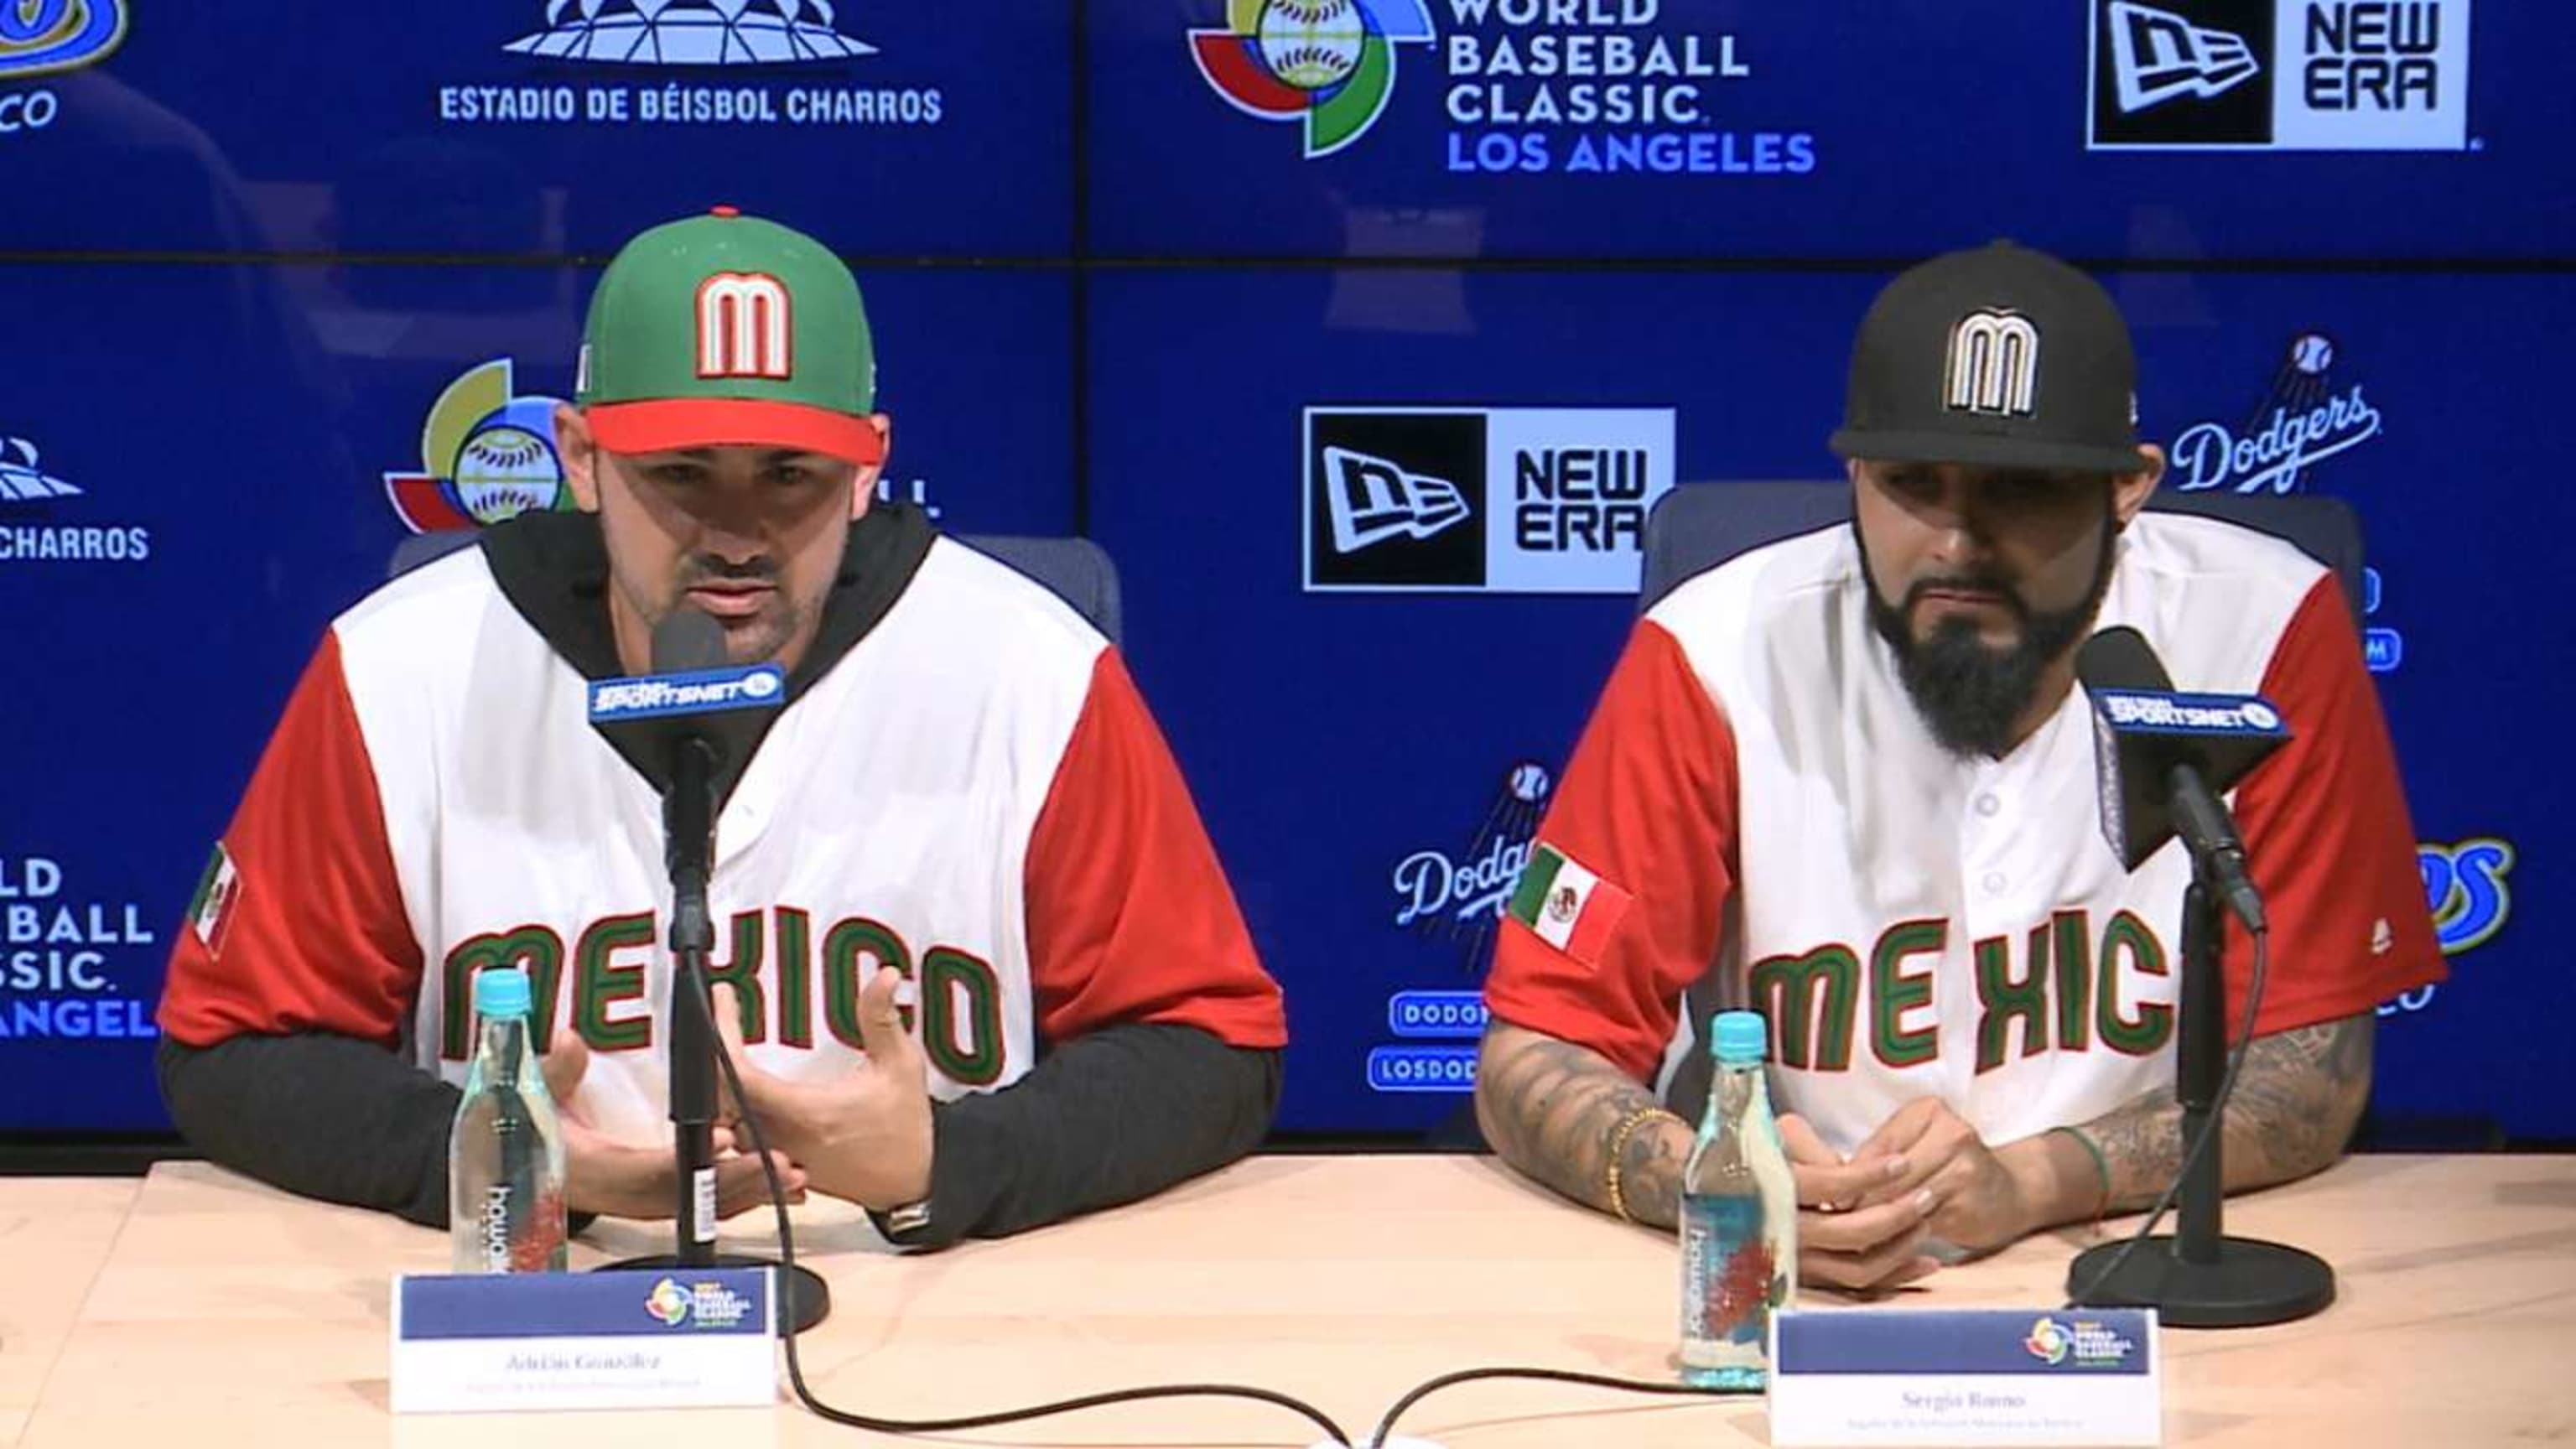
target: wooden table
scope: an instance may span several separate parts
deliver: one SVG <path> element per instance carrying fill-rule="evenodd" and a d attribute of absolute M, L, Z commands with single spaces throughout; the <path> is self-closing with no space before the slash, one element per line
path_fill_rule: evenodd
<path fill-rule="evenodd" d="M 91 1289 L 143 1185 L 139 1179 L 22 1179 L 0 1183 L 0 1444 L 18 1441 Z"/>
<path fill-rule="evenodd" d="M 835 1313 L 804 1345 L 808 1380 L 827 1402 L 894 1417 L 963 1413 L 1120 1385 L 1177 1380 L 1246 1380 L 1308 1398 L 1363 1438 L 1391 1399 L 1425 1377 L 1505 1361 L 1638 1376 L 1669 1375 L 1676 1258 L 1669 1240 L 1565 1206 L 1484 1157 L 1261 1157 L 1151 1202 L 1011 1240 L 910 1259 L 871 1250 L 851 1214 L 824 1204 L 800 1210 L 800 1243 L 834 1285 Z M 388 1274 L 443 1269 L 445 1238 L 382 1216 L 299 1201 L 201 1164 L 161 1166 L 137 1195 L 85 1297 L 73 1291 L 114 1193 L 93 1183 L 0 1183 L 0 1206 L 17 1224 L 47 1218 L 41 1253 L 22 1227 L 4 1238 L 15 1277 L 0 1301 L 12 1324 L 79 1297 L 67 1340 L 43 1374 L 0 1373 L 1 1411 L 42 1383 L 18 1442 L 36 1449 L 215 1444 L 444 1446 L 897 1443 L 823 1422 L 801 1408 L 644 1415 L 393 1417 L 386 1410 Z M 2168 1442 L 2191 1445 L 2467 1446 L 2576 1439 L 2576 1157 L 2360 1158 L 2308 1183 L 2231 1202 L 2230 1228 L 2310 1246 L 2340 1268 L 2341 1301 L 2321 1318 L 2271 1329 L 2167 1334 Z M 1647 1399 L 1551 1385 L 1475 1384 L 1430 1399 L 1402 1427 L 1456 1449 L 1765 1443 L 1759 1404 Z M 1308 1445 L 1318 1436 L 1281 1410 L 1186 1400 L 938 1438 L 949 1445 Z M 1935 1275 L 1909 1302 L 1950 1305 L 2055 1303 L 2078 1231 Z M 581 1264 L 668 1243 L 651 1228 L 619 1223 L 597 1228 L 575 1252 Z"/>

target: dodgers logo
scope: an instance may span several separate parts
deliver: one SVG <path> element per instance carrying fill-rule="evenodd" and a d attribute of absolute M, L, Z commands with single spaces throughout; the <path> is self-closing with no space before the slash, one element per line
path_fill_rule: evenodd
<path fill-rule="evenodd" d="M 1437 37 L 1425 0 L 1228 0 L 1226 27 L 1190 31 L 1191 52 L 1203 77 L 1218 95 L 1241 112 L 1272 122 L 1303 122 L 1305 157 L 1312 159 L 1338 153 L 1363 137 L 1381 117 L 1396 85 L 1399 45 L 1428 44 Z"/>
<path fill-rule="evenodd" d="M 1414 851 L 1395 866 L 1390 881 L 1399 904 L 1394 917 L 1395 926 L 1459 943 L 1464 961 L 1471 969 L 1483 959 L 1506 903 L 1528 861 L 1532 840 L 1555 782 L 1549 769 L 1533 760 L 1523 760 L 1505 772 L 1477 830 L 1458 857 L 1437 848 Z"/>
<path fill-rule="evenodd" d="M 2331 338 L 2318 331 L 2294 337 L 2270 384 L 2241 427 L 2208 420 L 2189 426 L 2174 439 L 2170 454 L 2175 488 L 2185 492 L 2227 489 L 2241 494 L 2286 494 L 2303 489 L 2315 466 L 2378 437 L 2383 427 L 2382 415 L 2365 397 L 2362 384 L 2334 376 L 2339 352 Z"/>

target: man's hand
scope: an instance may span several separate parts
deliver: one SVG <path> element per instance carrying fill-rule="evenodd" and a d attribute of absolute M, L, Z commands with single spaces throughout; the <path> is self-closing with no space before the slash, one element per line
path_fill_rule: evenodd
<path fill-rule="evenodd" d="M 1889 1190 L 1910 1175 L 1911 1163 L 1901 1155 L 1862 1152 L 1847 1160 L 1830 1150 L 1801 1116 L 1788 1113 L 1777 1120 L 1796 1183 L 1800 1209 L 1797 1228 L 1800 1284 L 1835 1288 L 1858 1294 L 1881 1294 L 1931 1274 L 1940 1263 L 1922 1252 L 1927 1220 L 1936 1209 L 1935 1196 L 1918 1185 L 1900 1193 Z"/>
<path fill-rule="evenodd" d="M 714 993 L 714 1018 L 741 1077 L 747 1107 L 774 1146 L 802 1165 L 814 1188 L 880 1211 L 918 1202 L 930 1194 L 934 1139 L 926 1059 L 902 1023 L 896 996 L 904 978 L 891 968 L 881 968 L 862 990 L 859 1024 L 866 1058 L 847 1076 L 824 1082 L 792 1080 L 754 1068 L 741 1041 L 739 1008 L 732 988 L 720 985 Z"/>
<path fill-rule="evenodd" d="M 558 1030 L 540 1064 L 563 1129 L 566 1160 L 565 1206 L 574 1211 L 638 1219 L 670 1219 L 676 1215 L 678 1187 L 675 1149 L 669 1138 L 654 1147 L 639 1147 L 616 1140 L 599 1130 L 585 1107 L 580 1086 L 588 1065 L 588 1047 L 573 1033 Z M 713 1130 L 718 1216 L 729 1218 L 767 1203 L 767 1185 L 760 1159 L 735 1151 L 732 1132 L 720 1125 Z M 772 1153 L 790 1201 L 802 1201 L 807 1177 L 784 1154 Z"/>
<path fill-rule="evenodd" d="M 2057 1195 L 2044 1142 L 2022 1152 L 1991 1149 L 1973 1128 L 1937 1098 L 1924 1097 L 1905 1104 L 1856 1151 L 1854 1160 L 1885 1159 L 1901 1165 L 1860 1200 L 1861 1209 L 1929 1193 L 1929 1232 L 1950 1243 L 1980 1253 L 1998 1250 L 2054 1220 L 2047 1208 Z"/>

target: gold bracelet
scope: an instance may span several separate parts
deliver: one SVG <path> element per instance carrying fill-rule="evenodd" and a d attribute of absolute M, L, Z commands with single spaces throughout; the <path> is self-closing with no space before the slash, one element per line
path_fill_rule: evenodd
<path fill-rule="evenodd" d="M 1657 1104 L 1649 1104 L 1631 1110 L 1615 1127 L 1610 1139 L 1606 1176 L 1608 1196 L 1613 1213 L 1623 1221 L 1632 1223 L 1636 1221 L 1628 1212 L 1624 1197 L 1621 1170 L 1621 1157 L 1628 1139 L 1647 1120 L 1659 1116 L 1679 1121 L 1679 1117 Z"/>

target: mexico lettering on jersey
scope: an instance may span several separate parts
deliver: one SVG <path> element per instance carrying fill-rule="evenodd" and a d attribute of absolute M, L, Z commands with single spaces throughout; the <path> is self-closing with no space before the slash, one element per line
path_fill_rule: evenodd
<path fill-rule="evenodd" d="M 1770 1018 L 1781 1110 L 1803 1113 L 1836 1150 L 1852 1151 L 1909 1099 L 1941 1097 L 1994 1144 L 2093 1117 L 2172 1080 L 2180 907 L 2190 864 L 2177 844 L 2126 874 L 2099 832 L 2089 708 L 2080 690 L 2005 759 L 1963 760 L 1942 751 L 1922 724 L 1865 612 L 1865 574 L 1849 527 L 1838 526 L 1747 553 L 1679 587 L 1641 620 L 1561 781 L 1538 842 L 1634 898 L 1588 961 L 1515 924 L 1501 935 L 1487 997 L 1497 1017 L 1593 1048 L 1666 1091 L 1699 1053 L 1692 1019 L 1719 999 L 1750 1002 Z M 2343 598 L 2330 574 L 2286 543 L 2221 522 L 2150 512 L 2124 533 L 2098 627 L 2137 627 L 2187 688 L 2266 694 L 2282 707 L 2296 740 L 2237 787 L 2232 800 L 2273 925 L 2273 954 L 2258 1030 L 2267 1033 L 2350 1015 L 2442 974 L 2393 755 Z M 2234 1033 L 2251 964 L 2250 943 L 2231 931 L 2226 961 Z"/>
<path fill-rule="evenodd" d="M 1113 648 L 1055 596 L 984 555 L 939 539 L 886 615 L 781 713 L 720 812 L 711 899 L 719 927 L 712 977 L 738 987 L 747 1050 L 769 1072 L 815 1079 L 846 1071 L 860 1058 L 859 988 L 883 965 L 905 973 L 917 988 L 907 1025 L 921 1039 L 939 1098 L 1008 1085 L 1031 1069 L 1043 1044 L 1118 1021 L 1194 1024 L 1240 1047 L 1281 1046 L 1285 1020 L 1175 765 Z M 502 593 L 480 548 L 397 579 L 337 621 L 301 682 L 222 843 L 239 876 L 220 950 L 182 932 L 160 1018 L 165 1032 L 195 1046 L 246 1033 L 334 1032 L 379 1042 L 458 1082 L 471 1050 L 469 981 L 480 968 L 516 964 L 532 973 L 541 1035 L 577 1031 L 594 1054 L 581 1091 L 597 1124 L 632 1141 L 657 1141 L 666 1127 L 667 890 L 659 797 L 588 724 L 583 678 Z"/>

